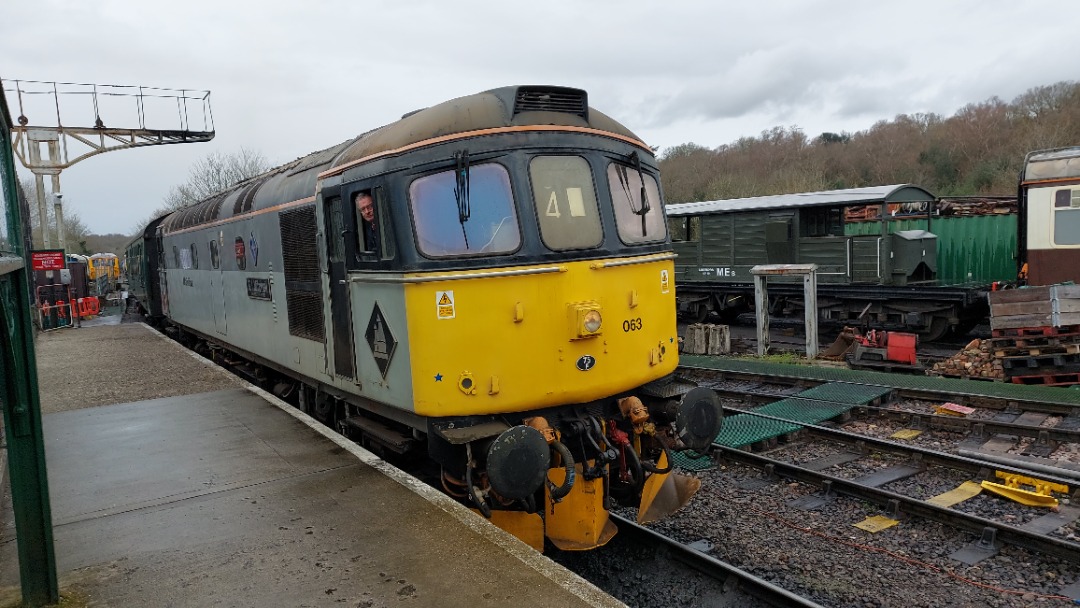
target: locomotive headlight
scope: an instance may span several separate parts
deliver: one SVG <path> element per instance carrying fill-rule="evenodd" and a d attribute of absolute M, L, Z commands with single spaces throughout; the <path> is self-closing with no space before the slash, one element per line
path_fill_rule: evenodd
<path fill-rule="evenodd" d="M 598 302 L 592 301 L 572 303 L 568 306 L 570 339 L 574 340 L 592 337 L 601 334 L 602 322 L 601 308 Z"/>
<path fill-rule="evenodd" d="M 583 325 L 586 332 L 593 334 L 598 332 L 602 324 L 602 318 L 600 312 L 597 310 L 589 310 L 585 313 Z"/>

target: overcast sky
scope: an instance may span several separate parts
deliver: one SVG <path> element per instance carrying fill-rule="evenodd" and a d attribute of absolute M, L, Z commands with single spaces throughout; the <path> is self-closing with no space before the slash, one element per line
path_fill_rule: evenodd
<path fill-rule="evenodd" d="M 216 138 L 210 143 L 161 146 L 106 153 L 82 161 L 60 175 L 65 207 L 78 213 L 93 233 L 130 232 L 187 173 L 192 162 L 214 151 L 229 153 L 248 146 L 278 165 L 395 120 L 404 113 L 456 97 L 510 84 L 553 84 L 587 89 L 591 106 L 611 115 L 660 150 L 689 141 L 712 148 L 778 126 L 801 128 L 811 138 L 823 132 L 859 131 L 900 114 L 934 112 L 948 116 L 966 104 L 997 96 L 1008 102 L 1028 88 L 1080 78 L 1080 3 L 1074 0 L 854 1 L 601 0 L 481 1 L 356 0 L 349 2 L 190 0 L 180 3 L 116 0 L 7 0 L 0 19 L 0 78 L 73 82 L 209 90 Z M 60 117 L 69 125 L 92 126 L 93 114 L 63 107 Z M 117 111 L 106 120 L 109 127 L 137 126 Z M 8 93 L 12 115 L 19 116 L 18 102 Z M 55 127 L 55 116 L 30 121 Z"/>

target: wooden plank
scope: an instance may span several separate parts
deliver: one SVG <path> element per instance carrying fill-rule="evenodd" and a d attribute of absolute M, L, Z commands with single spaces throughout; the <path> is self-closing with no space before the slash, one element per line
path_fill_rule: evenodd
<path fill-rule="evenodd" d="M 1050 300 L 1044 301 L 1022 302 L 993 304 L 991 307 L 991 313 L 993 317 L 1005 317 L 1022 315 L 1043 314 L 1050 314 L 1052 311 L 1052 304 Z"/>
<path fill-rule="evenodd" d="M 1034 301 L 1051 300 L 1051 292 L 1050 287 L 1034 287 L 1036 288 L 1014 289 L 992 292 L 988 295 L 991 306 L 1000 303 L 1029 302 Z"/>
<path fill-rule="evenodd" d="M 1057 315 L 1057 321 L 1056 326 L 1061 327 L 1076 325 L 1080 325 L 1080 312 L 1071 312 Z"/>
<path fill-rule="evenodd" d="M 1047 326 L 1051 324 L 1051 315 L 1047 314 L 1041 315 L 1023 315 L 1004 317 L 991 317 L 991 329 L 1038 327 Z"/>
<path fill-rule="evenodd" d="M 1059 313 L 1073 313 L 1080 312 L 1080 300 L 1066 299 L 1068 300 L 1058 300 L 1057 304 Z"/>

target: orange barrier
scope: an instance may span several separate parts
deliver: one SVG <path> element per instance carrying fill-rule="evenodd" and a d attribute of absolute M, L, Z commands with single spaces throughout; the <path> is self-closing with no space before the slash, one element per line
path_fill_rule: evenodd
<path fill-rule="evenodd" d="M 98 298 L 94 297 L 89 297 L 85 298 L 78 298 L 77 303 L 78 315 L 82 318 L 99 314 L 100 310 L 100 306 Z"/>

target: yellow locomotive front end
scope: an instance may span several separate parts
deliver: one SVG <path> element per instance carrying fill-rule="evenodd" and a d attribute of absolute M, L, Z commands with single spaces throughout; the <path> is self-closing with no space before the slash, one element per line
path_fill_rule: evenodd
<path fill-rule="evenodd" d="M 505 268 L 495 273 L 484 271 L 439 274 L 440 281 L 411 284 L 405 289 L 411 335 L 423 337 L 411 346 L 414 400 L 417 414 L 434 417 L 522 412 L 573 403 L 586 403 L 629 390 L 671 374 L 677 365 L 677 331 L 675 322 L 672 254 L 663 253 L 632 258 L 590 260 Z"/>
<path fill-rule="evenodd" d="M 655 519 L 681 506 L 696 489 L 695 480 L 672 474 L 671 451 L 688 448 L 704 449 L 719 429 L 720 407 L 713 392 L 673 382 L 678 350 L 672 254 L 652 158 L 628 141 L 602 141 L 593 130 L 558 134 L 563 150 L 506 149 L 490 160 L 468 164 L 458 155 L 454 169 L 426 173 L 409 183 L 409 210 L 417 252 L 428 259 L 454 261 L 447 270 L 426 269 L 403 277 L 414 412 L 429 419 L 428 449 L 443 466 L 443 486 L 539 549 L 545 537 L 561 549 L 589 549 L 606 543 L 616 531 L 607 514 L 616 501 L 639 507 L 639 519 Z"/>
<path fill-rule="evenodd" d="M 485 512 L 493 521 L 541 549 L 545 536 L 561 549 L 589 549 L 606 543 L 616 531 L 606 515 L 611 504 L 609 462 L 632 501 L 645 491 L 647 476 L 652 477 L 642 511 L 643 520 L 671 465 L 660 461 L 649 470 L 627 466 L 627 459 L 665 460 L 665 448 L 653 425 L 645 426 L 649 416 L 635 390 L 670 376 L 678 365 L 671 253 L 649 255 L 513 267 L 498 270 L 440 274 L 437 281 L 412 284 L 405 290 L 411 336 L 423 336 L 411 344 L 416 412 L 440 420 L 453 419 L 447 426 L 435 425 L 434 434 L 450 440 L 467 438 L 464 461 L 473 471 L 444 470 L 446 487 L 491 505 Z M 535 508 L 512 508 L 513 501 L 528 500 L 536 489 L 521 479 L 545 480 L 543 517 Z M 676 494 L 676 509 L 693 493 L 692 480 L 673 478 L 667 491 Z M 473 438 L 476 427 L 500 434 Z M 630 403 L 638 403 L 639 411 L 630 412 Z M 573 440 L 575 451 L 565 446 Z"/>
<path fill-rule="evenodd" d="M 409 114 L 397 123 L 364 136 L 335 154 L 334 167 L 320 174 L 327 258 L 328 365 L 341 392 L 358 392 L 344 425 L 392 448 L 420 441 L 440 466 L 443 489 L 540 550 L 548 540 L 560 549 L 587 549 L 603 545 L 617 532 L 607 513 L 618 504 L 639 508 L 639 520 L 655 519 L 680 507 L 696 489 L 695 480 L 672 473 L 674 450 L 707 448 L 720 428 L 721 409 L 715 393 L 675 380 L 678 347 L 673 262 L 656 161 L 650 148 L 626 128 L 588 106 L 584 90 L 525 86 L 492 90 Z"/>

